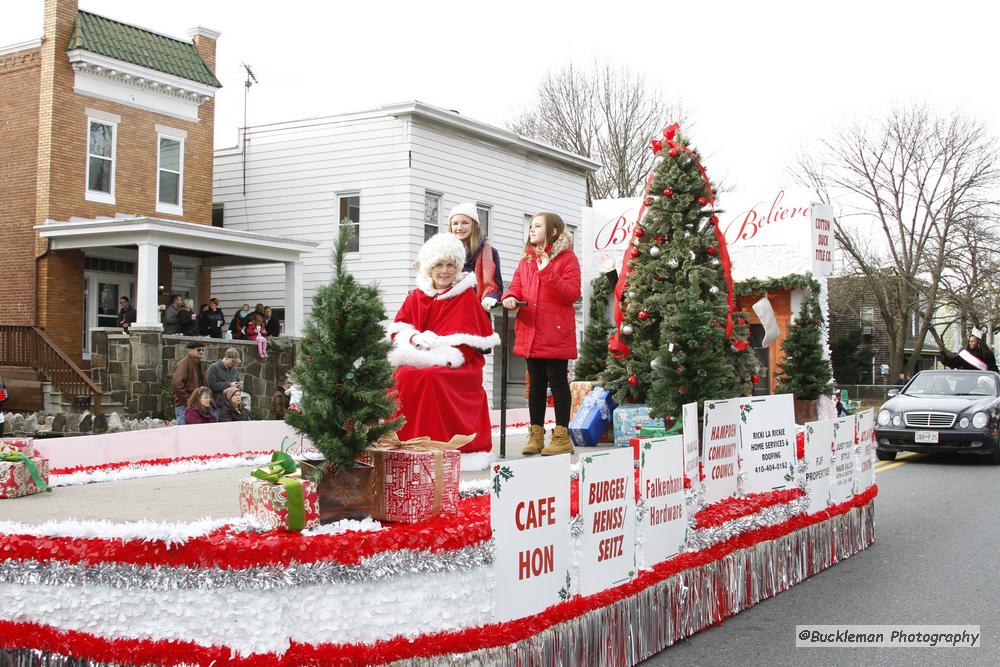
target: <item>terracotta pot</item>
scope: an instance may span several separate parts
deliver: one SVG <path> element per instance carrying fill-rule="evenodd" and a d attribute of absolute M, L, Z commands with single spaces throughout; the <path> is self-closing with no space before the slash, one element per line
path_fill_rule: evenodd
<path fill-rule="evenodd" d="M 313 470 L 321 470 L 322 474 L 317 483 L 317 487 L 321 525 L 345 519 L 360 520 L 371 516 L 374 510 L 375 500 L 375 480 L 374 469 L 371 465 L 359 463 L 347 468 L 338 466 L 328 465 L 322 461 L 316 461 L 311 463 L 303 462 L 303 477 L 315 478 Z"/>
<path fill-rule="evenodd" d="M 794 415 L 796 423 L 802 425 L 808 422 L 817 421 L 818 417 L 819 400 L 804 400 L 794 399 Z"/>

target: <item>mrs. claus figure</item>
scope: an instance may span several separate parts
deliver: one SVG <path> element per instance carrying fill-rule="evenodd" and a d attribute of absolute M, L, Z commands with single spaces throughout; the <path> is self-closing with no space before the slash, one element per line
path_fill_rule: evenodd
<path fill-rule="evenodd" d="M 397 415 L 405 416 L 405 424 L 398 434 L 402 440 L 423 436 L 447 442 L 454 434 L 475 435 L 474 440 L 461 448 L 463 454 L 484 452 L 487 456 L 463 457 L 463 468 L 485 467 L 492 447 L 491 426 L 487 397 L 483 387 L 484 352 L 499 344 L 499 336 L 493 332 L 492 325 L 477 296 L 475 274 L 460 272 L 467 254 L 460 240 L 450 234 L 441 233 L 428 240 L 418 253 L 416 287 L 407 297 L 389 328 L 394 344 L 388 360 L 397 368 L 394 374 L 399 404 Z M 474 463 L 471 458 L 483 458 Z"/>

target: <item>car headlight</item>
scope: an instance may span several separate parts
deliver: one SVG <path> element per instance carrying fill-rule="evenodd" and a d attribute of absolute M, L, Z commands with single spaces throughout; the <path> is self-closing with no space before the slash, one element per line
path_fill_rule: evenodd
<path fill-rule="evenodd" d="M 902 421 L 902 416 L 897 414 L 892 417 L 891 421 L 892 425 L 897 426 L 897 427 L 901 425 Z"/>
<path fill-rule="evenodd" d="M 989 415 L 984 412 L 978 412 L 973 416 L 972 423 L 975 428 L 981 429 L 986 427 L 989 423 Z"/>
<path fill-rule="evenodd" d="M 959 420 L 959 426 L 962 428 L 966 428 L 968 427 L 970 423 L 970 419 L 968 417 L 964 416 Z"/>
<path fill-rule="evenodd" d="M 888 410 L 882 409 L 878 414 L 877 419 L 879 426 L 886 426 L 890 423 L 892 415 Z"/>

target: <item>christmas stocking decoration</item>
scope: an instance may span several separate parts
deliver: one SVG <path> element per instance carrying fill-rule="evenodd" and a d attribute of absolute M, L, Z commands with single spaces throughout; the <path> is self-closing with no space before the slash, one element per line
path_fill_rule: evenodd
<path fill-rule="evenodd" d="M 765 334 L 761 344 L 763 347 L 767 347 L 779 338 L 780 334 L 780 330 L 774 314 L 772 306 L 767 298 L 766 296 L 753 304 L 752 308 L 760 320 L 765 330 Z"/>

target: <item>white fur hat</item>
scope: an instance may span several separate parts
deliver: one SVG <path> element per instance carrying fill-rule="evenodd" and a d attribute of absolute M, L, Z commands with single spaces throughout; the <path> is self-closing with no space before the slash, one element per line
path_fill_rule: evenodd
<path fill-rule="evenodd" d="M 439 233 L 430 238 L 419 251 L 416 266 L 418 276 L 428 276 L 432 267 L 443 260 L 452 260 L 461 272 L 466 260 L 466 251 L 462 242 L 450 233 Z"/>
<path fill-rule="evenodd" d="M 973 327 L 971 331 L 971 336 L 975 337 L 981 341 L 984 339 L 984 333 L 980 328 Z"/>
<path fill-rule="evenodd" d="M 472 219 L 478 224 L 480 223 L 476 204 L 471 202 L 463 202 L 454 207 L 450 212 L 448 218 L 449 224 L 454 215 L 464 215 Z"/>

